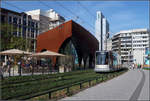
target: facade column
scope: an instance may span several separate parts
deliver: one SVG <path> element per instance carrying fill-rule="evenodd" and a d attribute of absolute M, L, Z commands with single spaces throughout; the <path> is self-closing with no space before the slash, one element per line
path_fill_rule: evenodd
<path fill-rule="evenodd" d="M 36 22 L 34 25 L 34 39 L 33 37 L 34 43 L 34 51 L 35 53 L 36 45 L 36 33 L 37 35 L 36 30 Z"/>
<path fill-rule="evenodd" d="M 26 29 L 25 33 L 26 39 L 26 51 L 28 51 L 28 39 L 27 41 L 28 35 L 28 26 L 27 28 L 28 24 L 28 16 L 26 14 L 26 26 L 25 24 Z"/>
<path fill-rule="evenodd" d="M 79 56 L 78 59 L 80 69 L 81 68 L 82 56 Z"/>
<path fill-rule="evenodd" d="M 84 64 L 84 68 L 85 70 L 86 66 L 87 57 L 84 57 L 83 60 Z"/>
<path fill-rule="evenodd" d="M 89 68 L 93 68 L 92 65 L 93 56 L 90 54 L 89 57 Z M 95 61 L 94 60 L 94 62 L 95 62 Z"/>

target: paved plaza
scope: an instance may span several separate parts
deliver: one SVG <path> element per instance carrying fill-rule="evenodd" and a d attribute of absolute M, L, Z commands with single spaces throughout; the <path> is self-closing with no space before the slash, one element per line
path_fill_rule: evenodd
<path fill-rule="evenodd" d="M 130 70 L 126 73 L 120 76 L 106 82 L 104 82 L 102 83 L 87 89 L 76 94 L 70 97 L 68 97 L 61 99 L 62 101 L 65 100 L 69 101 L 70 100 L 141 100 L 150 100 L 149 94 L 150 95 L 149 79 L 150 71 L 148 70 L 134 69 L 136 70 Z"/>

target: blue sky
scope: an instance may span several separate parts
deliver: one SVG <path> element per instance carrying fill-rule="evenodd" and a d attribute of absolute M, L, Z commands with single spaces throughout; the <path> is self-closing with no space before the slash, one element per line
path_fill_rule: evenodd
<path fill-rule="evenodd" d="M 107 19 L 109 23 L 110 27 L 111 36 L 117 32 L 121 31 L 119 30 L 124 30 L 140 28 L 149 28 L 149 5 L 148 1 L 46 1 L 40 0 L 42 1 L 3 1 L 1 4 L 2 7 L 5 8 L 19 12 L 23 12 L 31 10 L 38 9 L 47 10 L 52 8 L 58 13 L 66 18 L 66 20 L 74 19 L 76 22 L 80 24 L 94 35 L 95 30 L 94 27 L 95 27 L 96 13 L 97 11 L 101 11 L 103 14 Z"/>

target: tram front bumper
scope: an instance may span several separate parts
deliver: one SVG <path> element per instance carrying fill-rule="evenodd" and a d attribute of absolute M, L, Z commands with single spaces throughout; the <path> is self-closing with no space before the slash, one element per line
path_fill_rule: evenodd
<path fill-rule="evenodd" d="M 97 72 L 105 72 L 110 71 L 109 65 L 96 65 L 94 71 Z"/>

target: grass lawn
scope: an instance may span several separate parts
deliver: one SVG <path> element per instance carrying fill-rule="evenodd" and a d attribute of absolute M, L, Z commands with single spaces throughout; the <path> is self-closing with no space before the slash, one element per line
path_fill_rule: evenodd
<path fill-rule="evenodd" d="M 100 82 L 108 80 L 123 73 L 127 71 L 126 69 L 120 71 L 108 73 L 95 73 L 92 68 L 92 71 L 91 69 L 89 70 L 81 70 L 64 73 L 52 74 L 39 75 L 29 76 L 20 76 L 4 78 L 5 79 L 0 82 L 1 84 L 1 88 L 2 94 L 1 92 L 2 99 L 6 100 L 15 99 L 24 99 L 32 97 L 34 95 L 40 94 L 46 91 L 57 89 L 61 87 L 68 86 L 73 84 L 78 83 L 85 81 L 91 80 L 91 85 L 97 84 L 95 79 L 98 78 L 97 82 L 98 80 L 99 84 Z M 66 88 L 61 90 L 57 90 L 56 92 L 52 92 L 52 98 L 56 98 L 60 96 L 66 96 Z M 44 98 L 46 101 L 48 98 L 48 94 L 47 94 L 32 98 L 29 100 L 36 100 L 36 101 Z M 79 85 L 75 85 L 69 88 L 71 93 L 67 95 L 73 94 L 73 92 L 79 91 Z M 89 83 L 88 82 L 86 83 L 87 82 L 83 83 L 83 89 L 89 87 Z"/>
<path fill-rule="evenodd" d="M 145 70 L 150 70 L 150 68 L 142 68 Z"/>

